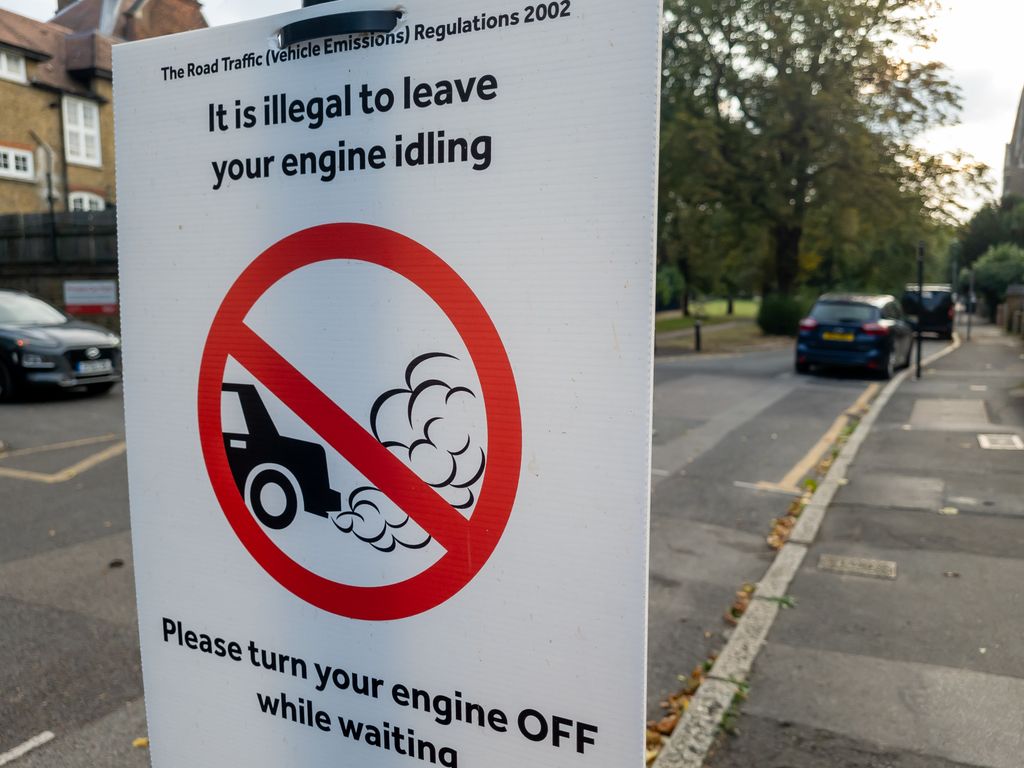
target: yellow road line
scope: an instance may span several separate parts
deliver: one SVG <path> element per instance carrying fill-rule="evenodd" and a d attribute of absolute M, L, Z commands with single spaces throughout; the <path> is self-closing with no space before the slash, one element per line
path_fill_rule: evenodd
<path fill-rule="evenodd" d="M 852 416 L 863 410 L 880 389 L 880 384 L 874 382 L 868 386 L 843 414 L 838 417 L 820 439 L 786 475 L 779 483 L 758 483 L 758 487 L 767 490 L 774 490 L 800 493 L 799 483 L 818 463 L 830 447 L 834 444 Z"/>
<path fill-rule="evenodd" d="M 8 458 L 67 449 L 111 441 L 117 438 L 117 435 L 113 433 L 52 444 L 31 447 L 12 451 L 0 451 L 0 460 Z"/>
<path fill-rule="evenodd" d="M 126 444 L 123 440 L 84 459 L 56 473 L 44 473 L 5 467 L 0 467 L 0 477 L 6 477 L 48 484 L 53 484 L 66 482 L 106 461 L 124 453 L 126 449 Z"/>

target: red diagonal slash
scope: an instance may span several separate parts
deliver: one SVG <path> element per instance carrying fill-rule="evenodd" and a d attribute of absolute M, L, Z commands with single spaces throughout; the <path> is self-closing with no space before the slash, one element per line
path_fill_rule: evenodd
<path fill-rule="evenodd" d="M 314 430 L 372 484 L 384 493 L 448 551 L 464 546 L 469 522 L 435 491 L 274 349 L 246 325 L 241 324 L 231 336 L 230 354 L 301 419 Z"/>

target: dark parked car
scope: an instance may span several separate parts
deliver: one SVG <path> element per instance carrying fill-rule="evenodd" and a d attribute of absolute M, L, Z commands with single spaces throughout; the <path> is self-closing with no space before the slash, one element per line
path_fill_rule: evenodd
<path fill-rule="evenodd" d="M 924 309 L 919 307 L 918 284 L 908 284 L 901 298 L 902 308 L 913 323 L 920 323 L 920 331 L 935 333 L 944 339 L 952 338 L 955 319 L 955 296 L 951 286 L 947 284 L 924 284 L 920 299 Z"/>
<path fill-rule="evenodd" d="M 106 392 L 121 379 L 121 359 L 120 340 L 117 335 L 97 325 L 76 320 L 45 302 L 24 292 L 0 289 L 0 400 L 5 400 L 24 390 L 37 387 L 63 388 L 82 387 L 93 393 Z"/>
<path fill-rule="evenodd" d="M 891 378 L 897 368 L 909 365 L 913 341 L 913 330 L 894 297 L 889 295 L 865 295 L 825 294 L 818 299 L 809 315 L 800 322 L 796 350 L 796 372 L 807 373 L 813 365 L 867 368 L 878 373 L 885 378 Z"/>
<path fill-rule="evenodd" d="M 300 509 L 327 518 L 329 512 L 340 511 L 342 507 L 340 493 L 330 488 L 325 449 L 319 444 L 282 436 L 278 431 L 255 386 L 250 384 L 223 383 L 221 392 L 235 398 L 244 422 L 245 432 L 227 432 L 223 434 L 228 461 L 234 480 L 248 507 L 262 524 L 274 530 L 286 528 L 292 523 Z"/>

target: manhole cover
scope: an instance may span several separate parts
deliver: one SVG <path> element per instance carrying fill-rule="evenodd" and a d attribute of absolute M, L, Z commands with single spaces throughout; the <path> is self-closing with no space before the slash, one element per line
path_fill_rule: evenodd
<path fill-rule="evenodd" d="M 982 449 L 989 450 L 1024 450 L 1024 443 L 1019 436 L 1010 434 L 978 434 L 978 441 Z"/>
<path fill-rule="evenodd" d="M 823 554 L 818 558 L 818 570 L 828 571 L 841 574 L 895 580 L 897 576 L 897 563 L 893 561 Z"/>

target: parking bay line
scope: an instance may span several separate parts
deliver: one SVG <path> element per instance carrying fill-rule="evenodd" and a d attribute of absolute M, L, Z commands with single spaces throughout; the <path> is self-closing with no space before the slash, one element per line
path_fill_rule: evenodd
<path fill-rule="evenodd" d="M 4 766 L 14 761 L 23 756 L 32 750 L 45 744 L 54 738 L 55 734 L 50 731 L 44 731 L 25 742 L 4 753 L 0 754 L 0 766 Z"/>
<path fill-rule="evenodd" d="M 0 460 L 15 457 L 67 449 L 111 441 L 116 439 L 117 435 L 112 433 L 102 435 L 78 439 L 57 443 L 31 447 L 9 451 L 0 451 Z"/>
<path fill-rule="evenodd" d="M 126 441 L 120 441 L 56 473 L 44 473 L 4 467 L 0 467 L 0 477 L 4 477 L 48 484 L 54 484 L 66 482 L 106 461 L 124 453 L 126 449 Z"/>
<path fill-rule="evenodd" d="M 847 424 L 851 416 L 864 409 L 880 389 L 880 383 L 869 384 L 853 403 L 833 423 L 819 440 L 778 483 L 763 481 L 752 483 L 745 483 L 741 481 L 734 481 L 734 485 L 738 487 L 795 495 L 801 495 L 803 491 L 797 485 L 821 459 L 824 454 L 836 441 Z"/>

